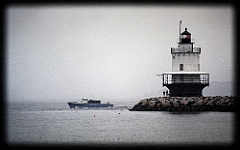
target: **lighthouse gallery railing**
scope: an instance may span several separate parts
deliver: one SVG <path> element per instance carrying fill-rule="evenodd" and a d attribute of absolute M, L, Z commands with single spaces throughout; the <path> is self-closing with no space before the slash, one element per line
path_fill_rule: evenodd
<path fill-rule="evenodd" d="M 163 83 L 164 86 L 170 84 L 183 84 L 181 83 L 188 84 L 200 84 L 207 85 L 208 87 L 209 83 L 209 75 L 208 73 L 192 74 L 170 74 L 164 73 L 163 75 L 162 73 Z"/>
<path fill-rule="evenodd" d="M 194 48 L 186 47 L 180 47 L 182 48 L 179 47 L 177 48 L 171 48 L 171 53 L 180 53 L 178 52 L 187 53 L 196 53 L 200 54 L 201 52 L 201 48 L 199 47 L 192 47 Z"/>

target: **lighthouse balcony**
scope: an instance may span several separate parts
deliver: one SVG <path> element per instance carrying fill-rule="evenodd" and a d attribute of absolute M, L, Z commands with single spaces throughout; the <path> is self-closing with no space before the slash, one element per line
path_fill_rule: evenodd
<path fill-rule="evenodd" d="M 192 47 L 194 48 L 188 47 L 179 47 L 177 48 L 171 48 L 171 54 L 176 53 L 194 53 L 201 54 L 201 48 L 199 47 Z"/>
<path fill-rule="evenodd" d="M 209 73 L 197 72 L 172 72 L 168 73 L 163 73 L 162 76 L 163 82 L 163 86 L 165 86 L 174 84 L 191 85 L 200 85 L 209 86 Z"/>

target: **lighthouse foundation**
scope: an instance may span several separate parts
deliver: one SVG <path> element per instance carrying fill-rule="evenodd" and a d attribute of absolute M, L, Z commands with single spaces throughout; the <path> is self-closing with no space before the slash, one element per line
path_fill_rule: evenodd
<path fill-rule="evenodd" d="M 199 97 L 203 96 L 202 93 L 203 88 L 207 86 L 206 85 L 198 84 L 170 84 L 165 86 L 170 90 L 170 92 L 169 96 L 172 97 Z"/>

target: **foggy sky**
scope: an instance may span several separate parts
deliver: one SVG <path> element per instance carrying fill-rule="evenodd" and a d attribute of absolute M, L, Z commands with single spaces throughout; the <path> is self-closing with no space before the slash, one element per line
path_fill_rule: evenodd
<path fill-rule="evenodd" d="M 179 21 L 182 20 L 182 32 L 186 26 L 195 41 L 194 46 L 201 47 L 202 51 L 200 57 L 201 71 L 210 73 L 210 81 L 234 81 L 234 21 L 233 23 L 234 12 L 232 8 L 228 6 L 221 6 L 217 7 L 209 6 L 190 6 L 185 7 L 181 6 L 123 6 L 119 5 L 115 6 L 64 6 L 44 5 L 42 6 L 9 6 L 6 10 L 6 22 L 7 30 L 6 34 L 7 82 L 7 97 L 9 101 L 23 101 L 27 100 L 36 101 L 57 101 L 61 102 L 82 99 L 80 98 L 100 99 L 108 101 L 125 100 L 137 100 L 148 97 L 162 96 L 162 90 L 167 88 L 162 88 L 162 79 L 156 76 L 156 74 L 172 71 L 172 59 L 170 51 L 171 47 L 177 47 L 177 43 L 179 31 Z"/>

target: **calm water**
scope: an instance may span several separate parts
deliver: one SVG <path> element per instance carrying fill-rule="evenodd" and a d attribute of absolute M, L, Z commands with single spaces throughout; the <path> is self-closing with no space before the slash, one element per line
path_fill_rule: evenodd
<path fill-rule="evenodd" d="M 231 145 L 234 141 L 234 126 L 235 122 L 234 117 L 235 114 L 230 112 L 206 112 L 195 114 L 171 114 L 168 112 L 143 112 L 129 111 L 126 108 L 116 107 L 112 109 L 83 109 L 73 110 L 69 109 L 66 103 L 10 103 L 8 106 L 6 126 L 7 126 L 7 140 L 8 144 L 20 144 L 24 143 L 29 144 L 69 144 L 73 145 L 78 144 L 108 144 L 112 145 L 117 144 L 151 144 L 192 144 L 208 144 L 212 145 L 227 144 Z"/>

